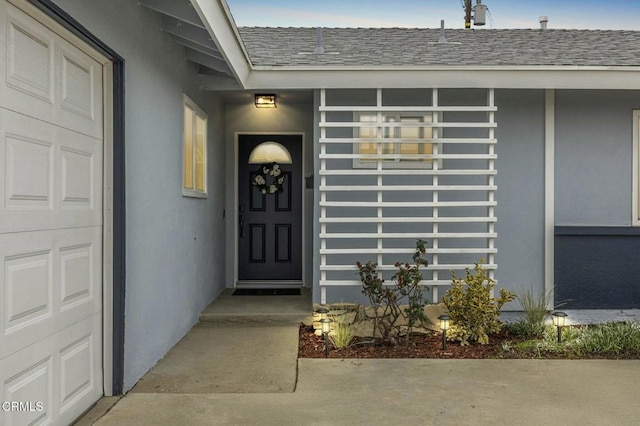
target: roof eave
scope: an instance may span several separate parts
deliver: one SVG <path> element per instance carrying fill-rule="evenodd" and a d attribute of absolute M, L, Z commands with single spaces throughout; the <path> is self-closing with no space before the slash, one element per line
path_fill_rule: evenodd
<path fill-rule="evenodd" d="M 258 71 L 466 71 L 521 71 L 525 70 L 538 71 L 553 71 L 564 70 L 575 71 L 590 70 L 613 71 L 636 71 L 640 70 L 640 66 L 616 66 L 612 65 L 602 66 L 572 65 L 386 65 L 382 66 L 378 65 L 359 65 L 355 66 L 335 65 L 311 65 L 297 66 L 291 65 L 287 66 L 273 65 L 255 65 L 251 68 Z"/>
<path fill-rule="evenodd" d="M 460 66 L 356 67 L 317 66 L 293 67 L 273 67 L 255 66 L 249 74 L 245 85 L 247 89 L 307 89 L 330 88 L 369 88 L 373 87 L 402 88 L 428 87 L 469 88 L 510 88 L 533 89 L 603 89 L 640 90 L 640 67 L 624 66 Z"/>
<path fill-rule="evenodd" d="M 191 0 L 191 3 L 205 26 L 212 39 L 218 48 L 241 87 L 245 87 L 252 69 L 252 65 L 247 51 L 243 43 L 226 1 L 222 0 Z"/>

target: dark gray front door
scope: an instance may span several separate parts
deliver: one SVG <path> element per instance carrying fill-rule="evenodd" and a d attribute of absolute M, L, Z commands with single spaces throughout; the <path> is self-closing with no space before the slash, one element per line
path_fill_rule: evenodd
<path fill-rule="evenodd" d="M 238 281 L 252 281 L 259 285 L 261 281 L 302 281 L 302 135 L 239 135 L 238 196 L 239 232 Z M 265 141 L 275 141 L 287 148 L 292 158 L 292 164 L 279 164 L 284 176 L 282 191 L 274 194 L 262 194 L 252 183 L 261 165 L 248 163 L 249 155 L 256 146 Z"/>

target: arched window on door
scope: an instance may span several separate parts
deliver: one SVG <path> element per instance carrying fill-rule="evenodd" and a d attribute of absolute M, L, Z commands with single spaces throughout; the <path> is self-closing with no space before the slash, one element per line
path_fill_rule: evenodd
<path fill-rule="evenodd" d="M 274 141 L 267 141 L 261 143 L 254 148 L 250 154 L 248 162 L 250 164 L 266 164 L 275 162 L 281 164 L 292 164 L 292 158 L 290 152 L 281 144 Z"/>

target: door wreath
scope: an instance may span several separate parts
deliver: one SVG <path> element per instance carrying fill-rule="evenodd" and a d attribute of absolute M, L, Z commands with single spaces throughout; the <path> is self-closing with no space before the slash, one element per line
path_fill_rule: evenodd
<path fill-rule="evenodd" d="M 255 173 L 252 185 L 257 187 L 258 190 L 263 194 L 273 194 L 282 191 L 285 176 L 283 175 L 279 165 L 275 162 L 261 165 Z"/>

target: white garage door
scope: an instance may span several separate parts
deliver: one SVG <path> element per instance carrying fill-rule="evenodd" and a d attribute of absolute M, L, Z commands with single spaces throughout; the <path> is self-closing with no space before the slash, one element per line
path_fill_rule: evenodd
<path fill-rule="evenodd" d="M 102 348 L 103 124 L 103 66 L 78 47 L 79 43 L 54 31 L 4 0 L 0 0 L 0 336 L 0 424 L 68 424 L 103 395 Z"/>

